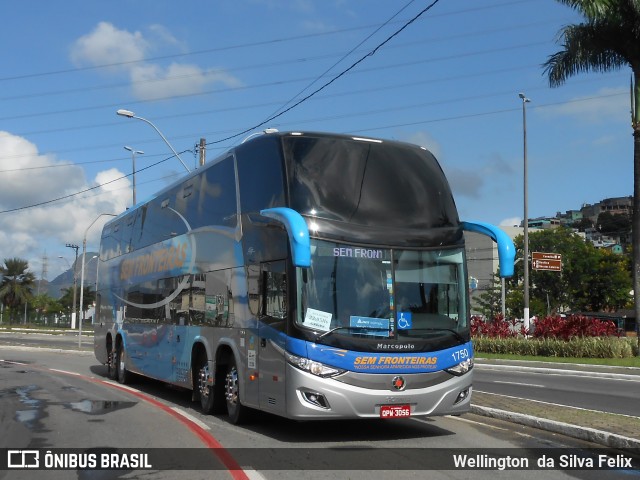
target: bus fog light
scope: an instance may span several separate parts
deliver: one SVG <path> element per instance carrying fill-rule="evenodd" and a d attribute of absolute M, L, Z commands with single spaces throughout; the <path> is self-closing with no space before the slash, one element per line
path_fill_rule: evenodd
<path fill-rule="evenodd" d="M 454 403 L 454 405 L 459 403 L 466 399 L 470 394 L 471 387 L 460 392 L 457 397 Z"/>
<path fill-rule="evenodd" d="M 329 403 L 324 395 L 320 393 L 309 391 L 301 391 L 303 398 L 309 403 L 313 405 L 326 409 L 330 409 Z"/>

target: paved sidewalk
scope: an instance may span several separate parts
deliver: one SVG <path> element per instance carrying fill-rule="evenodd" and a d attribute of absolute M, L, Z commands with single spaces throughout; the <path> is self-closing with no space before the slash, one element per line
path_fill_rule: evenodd
<path fill-rule="evenodd" d="M 487 393 L 474 392 L 472 398 L 472 413 L 493 417 L 574 437 L 610 447 L 640 450 L 640 417 L 612 414 L 596 411 L 562 406 L 549 403 Z M 570 370 L 574 373 L 580 371 L 594 375 L 633 379 L 637 377 L 640 381 L 640 369 L 632 368 L 605 367 L 590 365 L 553 364 L 540 362 L 506 362 L 476 359 L 477 368 L 501 368 L 535 370 Z"/>

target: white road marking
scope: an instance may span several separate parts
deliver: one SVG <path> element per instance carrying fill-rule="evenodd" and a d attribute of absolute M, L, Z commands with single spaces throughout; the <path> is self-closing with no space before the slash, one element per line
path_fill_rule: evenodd
<path fill-rule="evenodd" d="M 188 413 L 178 407 L 171 407 L 172 410 L 177 413 L 184 417 L 195 424 L 196 424 L 201 428 L 205 430 L 210 430 L 210 426 Z"/>
<path fill-rule="evenodd" d="M 492 381 L 492 383 L 505 384 L 515 385 L 532 387 L 541 388 L 545 388 L 545 386 L 544 385 L 534 384 L 524 383 L 505 381 Z"/>

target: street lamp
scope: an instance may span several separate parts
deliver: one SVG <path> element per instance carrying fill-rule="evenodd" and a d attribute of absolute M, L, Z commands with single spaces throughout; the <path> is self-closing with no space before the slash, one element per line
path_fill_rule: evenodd
<path fill-rule="evenodd" d="M 186 165 L 183 161 L 180 156 L 157 127 L 150 121 L 144 118 L 135 115 L 134 112 L 124 109 L 120 109 L 116 112 L 118 116 L 123 116 L 129 118 L 135 118 L 144 122 L 152 126 L 161 137 L 187 171 L 190 172 L 189 168 Z"/>
<path fill-rule="evenodd" d="M 130 151 L 132 155 L 132 171 L 133 193 L 133 199 L 132 197 L 133 202 L 132 206 L 136 206 L 136 179 L 135 175 L 136 173 L 135 158 L 136 154 L 144 154 L 144 151 L 136 150 L 129 146 L 124 146 L 124 149 Z"/>
<path fill-rule="evenodd" d="M 527 154 L 527 140 L 526 117 L 526 106 L 531 100 L 524 95 L 524 93 L 519 93 L 519 97 L 522 101 L 523 129 L 523 136 L 524 184 L 524 218 L 523 222 L 524 231 L 523 266 L 524 272 L 523 276 L 524 282 L 524 328 L 528 331 L 530 327 L 529 298 L 529 251 L 528 228 L 528 177 Z"/>
<path fill-rule="evenodd" d="M 94 225 L 97 220 L 103 216 L 110 216 L 114 217 L 117 216 L 116 214 L 100 213 L 87 228 L 84 235 L 83 242 L 82 264 L 81 273 L 80 298 L 80 308 L 83 313 L 83 298 L 84 276 L 85 265 L 86 249 L 86 241 L 88 230 Z M 81 347 L 82 329 L 82 318 L 79 323 L 78 345 L 79 349 Z"/>
<path fill-rule="evenodd" d="M 77 275 L 77 264 L 78 252 L 79 246 L 72 244 L 66 244 L 66 247 L 71 248 L 75 250 L 75 259 L 73 267 L 73 302 L 71 324 L 71 330 L 75 329 L 76 311 L 76 307 Z"/>

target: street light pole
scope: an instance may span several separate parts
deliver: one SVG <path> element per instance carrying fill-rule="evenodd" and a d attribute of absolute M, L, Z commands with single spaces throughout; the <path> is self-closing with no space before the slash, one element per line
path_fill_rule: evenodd
<path fill-rule="evenodd" d="M 524 329 L 528 332 L 530 328 L 529 290 L 529 250 L 528 227 L 528 174 L 527 151 L 527 139 L 526 116 L 526 106 L 531 100 L 522 93 L 519 93 L 519 97 L 522 101 L 523 129 L 523 153 L 524 175 L 523 173 L 524 184 L 523 188 L 524 194 L 524 218 L 523 223 L 524 231 L 523 266 L 524 272 L 523 276 L 524 282 Z"/>
<path fill-rule="evenodd" d="M 144 154 L 144 151 L 136 150 L 129 146 L 124 146 L 124 149 L 130 151 L 132 155 L 132 174 L 133 192 L 133 196 L 132 198 L 133 202 L 132 206 L 136 206 L 136 175 L 135 177 L 136 171 L 135 158 L 136 154 Z"/>
<path fill-rule="evenodd" d="M 66 244 L 66 247 L 71 248 L 75 250 L 75 261 L 73 267 L 73 302 L 71 324 L 71 330 L 75 329 L 76 312 L 76 308 L 77 304 L 76 305 L 77 277 L 77 270 L 76 265 L 77 267 L 78 252 L 79 246 L 72 244 Z"/>
<path fill-rule="evenodd" d="M 123 116 L 129 118 L 135 118 L 144 122 L 148 124 L 155 129 L 160 136 L 178 159 L 185 169 L 189 172 L 191 172 L 187 166 L 183 161 L 180 156 L 158 128 L 150 121 L 144 118 L 135 115 L 134 112 L 124 109 L 120 109 L 116 112 L 118 116 Z"/>
<path fill-rule="evenodd" d="M 80 302 L 81 316 L 83 311 L 84 313 L 83 307 L 84 273 L 85 268 L 86 246 L 86 241 L 88 230 L 94 225 L 97 220 L 103 216 L 111 216 L 115 217 L 115 214 L 101 213 L 93 221 L 87 228 L 84 235 L 83 242 L 82 264 L 81 273 L 80 298 Z M 79 323 L 78 345 L 79 349 L 81 347 L 82 329 L 82 318 Z"/>

